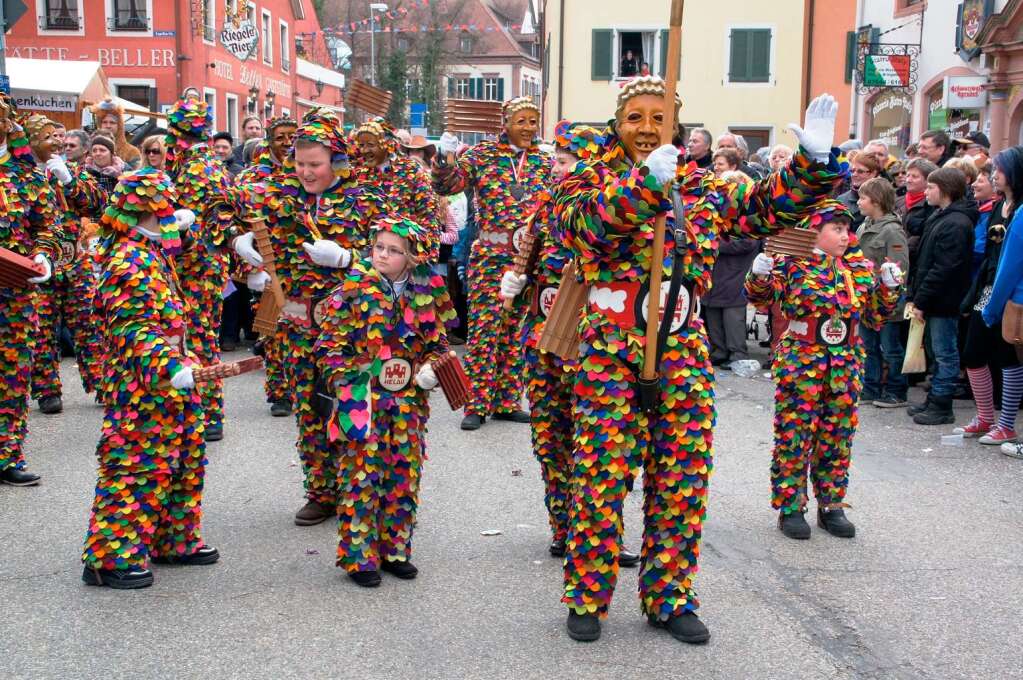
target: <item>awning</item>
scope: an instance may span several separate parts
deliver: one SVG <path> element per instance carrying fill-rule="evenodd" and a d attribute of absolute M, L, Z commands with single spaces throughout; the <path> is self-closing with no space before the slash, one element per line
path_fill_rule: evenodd
<path fill-rule="evenodd" d="M 318 81 L 322 82 L 326 85 L 330 85 L 341 89 L 345 89 L 345 76 L 338 72 L 300 58 L 298 58 L 296 71 L 297 75 L 312 81 Z"/>
<path fill-rule="evenodd" d="M 59 111 L 76 114 L 79 101 L 99 101 L 109 93 L 109 85 L 99 62 L 81 61 L 64 61 L 16 58 L 7 58 L 6 66 L 10 81 L 12 97 L 20 108 L 30 110 Z"/>

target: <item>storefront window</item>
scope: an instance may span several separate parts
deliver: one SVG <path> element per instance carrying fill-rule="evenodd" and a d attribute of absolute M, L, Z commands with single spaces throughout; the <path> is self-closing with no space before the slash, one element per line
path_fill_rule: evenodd
<path fill-rule="evenodd" d="M 961 137 L 971 131 L 980 130 L 980 109 L 945 109 L 943 103 L 943 85 L 938 84 L 929 94 L 927 98 L 928 106 L 928 129 L 946 130 L 952 137 Z"/>
<path fill-rule="evenodd" d="M 888 90 L 881 93 L 873 99 L 869 109 L 870 119 L 869 130 L 869 139 L 881 139 L 888 145 L 891 153 L 900 156 L 910 140 L 912 106 L 912 97 L 900 90 Z"/>

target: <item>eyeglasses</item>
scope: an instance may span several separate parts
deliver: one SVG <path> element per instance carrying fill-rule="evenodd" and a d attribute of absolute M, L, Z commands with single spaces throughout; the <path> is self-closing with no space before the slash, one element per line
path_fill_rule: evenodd
<path fill-rule="evenodd" d="M 404 257 L 408 255 L 405 250 L 395 247 L 387 246 L 378 243 L 373 245 L 372 249 L 374 254 L 381 255 L 385 254 L 391 257 Z"/>
<path fill-rule="evenodd" d="M 873 171 L 865 169 L 857 168 L 853 168 L 852 170 L 852 174 L 872 174 Z"/>
<path fill-rule="evenodd" d="M 147 155 L 158 154 L 162 153 L 160 149 L 158 148 L 149 148 L 151 149 L 146 149 L 145 152 Z"/>

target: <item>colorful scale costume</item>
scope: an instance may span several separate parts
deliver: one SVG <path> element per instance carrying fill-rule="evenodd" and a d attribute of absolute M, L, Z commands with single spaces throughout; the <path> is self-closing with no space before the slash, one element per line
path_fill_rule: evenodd
<path fill-rule="evenodd" d="M 315 142 L 331 149 L 337 184 L 320 195 L 308 194 L 293 172 L 293 153 L 285 163 L 287 172 L 267 183 L 262 203 L 255 207 L 267 223 L 276 258 L 277 274 L 290 304 L 283 315 L 285 371 L 292 383 L 298 434 L 297 446 L 303 465 L 307 499 L 333 507 L 336 501 L 338 454 L 327 442 L 325 421 L 312 410 L 317 373 L 313 351 L 322 318 L 324 300 L 345 275 L 344 271 L 315 264 L 301 245 L 322 237 L 354 252 L 367 249 L 369 224 L 385 211 L 384 199 L 373 188 L 360 185 L 356 182 L 348 162 L 348 152 L 340 120 L 330 111 L 314 110 L 307 114 L 296 136 L 296 143 Z"/>
<path fill-rule="evenodd" d="M 835 323 L 834 345 L 823 342 L 824 334 L 808 339 L 787 332 L 778 343 L 772 368 L 775 384 L 774 452 L 771 473 L 773 507 L 785 513 L 805 511 L 807 480 L 810 476 L 818 503 L 821 507 L 842 506 L 846 493 L 852 441 L 858 423 L 857 404 L 862 385 L 863 343 L 854 330 L 861 323 L 878 331 L 897 305 L 901 289 L 881 286 L 870 262 L 850 235 L 850 247 L 841 258 L 830 257 L 817 250 L 811 259 L 782 258 L 769 277 L 747 276 L 746 291 L 749 301 L 756 305 L 778 303 L 787 321 Z M 848 210 L 836 201 L 823 201 L 816 213 L 804 221 L 803 227 L 814 228 L 837 217 L 852 220 Z"/>
<path fill-rule="evenodd" d="M 524 228 L 535 199 L 551 183 L 551 161 L 535 144 L 523 152 L 509 144 L 507 133 L 502 133 L 498 141 L 484 141 L 464 153 L 454 169 L 454 182 L 441 188 L 445 195 L 457 194 L 472 187 L 475 191 L 479 234 L 472 246 L 467 272 L 468 308 L 472 310 L 467 341 L 466 370 L 472 384 L 470 399 L 465 409 L 466 414 L 484 417 L 496 413 L 509 413 L 519 409 L 522 390 L 521 348 L 515 340 L 514 328 L 508 329 L 508 323 L 517 323 L 523 312 L 520 304 L 511 312 L 505 312 L 499 293 L 501 275 L 512 266 L 517 231 Z"/>
<path fill-rule="evenodd" d="M 454 322 L 456 317 L 442 277 L 432 274 L 425 263 L 412 268 L 405 287 L 397 290 L 366 261 L 354 265 L 343 282 L 331 294 L 315 351 L 325 379 L 338 392 L 338 422 L 348 441 L 338 441 L 340 465 L 337 502 L 339 542 L 337 564 L 350 572 L 377 570 L 382 561 L 409 561 L 422 464 L 426 458 L 425 441 L 429 413 L 428 394 L 417 385 L 413 377 L 422 364 L 436 360 L 447 350 L 446 326 Z M 418 253 L 427 257 L 433 240 L 417 223 L 395 219 L 382 221 L 381 227 L 422 246 Z"/>
<path fill-rule="evenodd" d="M 582 342 L 575 396 L 577 498 L 570 514 L 563 601 L 576 613 L 606 615 L 617 578 L 621 513 L 627 482 L 641 466 L 644 470 L 644 534 L 639 588 L 643 613 L 660 622 L 699 606 L 693 588 L 712 461 L 713 383 L 705 333 L 698 318 L 686 323 L 673 324 L 660 365 L 660 406 L 652 418 L 639 408 L 636 386 L 645 344 L 645 320 L 632 312 L 648 275 L 654 217 L 671 209 L 670 200 L 646 166 L 632 166 L 621 141 L 610 131 L 604 158 L 590 166 L 579 165 L 560 187 L 556 217 L 584 281 L 592 287 L 581 325 Z M 720 233 L 736 238 L 763 236 L 798 221 L 819 198 L 830 192 L 841 168 L 832 156 L 829 166 L 817 165 L 799 152 L 789 168 L 756 184 L 740 185 L 722 181 L 693 164 L 679 167 L 678 177 L 686 214 L 683 271 L 696 296 L 709 289 Z M 673 218 L 669 217 L 664 262 L 666 284 L 674 258 Z"/>
<path fill-rule="evenodd" d="M 42 253 L 53 263 L 56 254 L 53 248 L 54 230 L 59 231 L 60 225 L 53 192 L 42 171 L 37 169 L 31 155 L 28 140 L 19 129 L 7 136 L 7 151 L 0 156 L 0 246 L 27 257 Z M 0 287 L 0 389 L 0 470 L 25 467 L 22 445 L 26 432 L 32 356 L 38 322 L 33 291 Z M 9 101 L 5 95 L 0 95 L 0 109 L 3 124 L 11 125 Z"/>
<path fill-rule="evenodd" d="M 237 198 L 222 164 L 216 161 L 205 141 L 212 122 L 212 116 L 205 102 L 192 98 L 176 102 L 168 114 L 167 169 L 175 184 L 179 208 L 191 209 L 197 220 L 182 236 L 182 252 L 175 255 L 175 264 L 181 287 L 180 291 L 189 319 L 191 348 L 205 365 L 217 363 L 220 358 L 219 332 L 223 305 L 223 292 L 228 280 L 229 262 L 226 237 L 236 218 Z M 214 380 L 200 387 L 207 427 L 220 427 L 223 422 L 223 380 Z"/>
<path fill-rule="evenodd" d="M 175 271 L 162 249 L 176 245 L 177 232 L 174 215 L 175 192 L 163 173 L 150 169 L 122 177 L 103 216 L 102 273 L 98 291 L 100 314 L 108 356 L 105 414 L 97 453 L 99 465 L 96 492 L 82 559 L 91 568 L 114 570 L 148 566 L 149 558 L 189 555 L 201 547 L 200 530 L 205 451 L 201 397 L 195 390 L 179 391 L 170 386 L 170 379 L 183 367 L 197 361 L 188 348 L 188 313 L 178 293 Z M 133 229 L 147 214 L 156 214 L 164 236 L 163 245 L 153 243 Z"/>

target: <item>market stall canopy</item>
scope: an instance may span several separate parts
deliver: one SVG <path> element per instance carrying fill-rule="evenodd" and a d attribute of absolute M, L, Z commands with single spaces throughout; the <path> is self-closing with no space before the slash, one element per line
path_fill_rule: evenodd
<path fill-rule="evenodd" d="M 80 101 L 98 101 L 109 94 L 109 84 L 99 62 L 83 61 L 79 62 L 14 58 L 7 58 L 6 65 L 10 81 L 12 96 L 20 110 L 66 113 L 77 118 Z"/>

